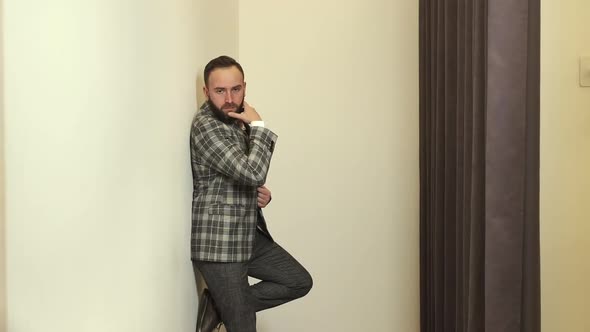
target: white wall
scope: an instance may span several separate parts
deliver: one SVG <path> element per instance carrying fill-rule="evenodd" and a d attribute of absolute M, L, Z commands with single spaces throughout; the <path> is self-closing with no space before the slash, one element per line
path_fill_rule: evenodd
<path fill-rule="evenodd" d="M 157 332 L 193 330 L 197 302 L 189 256 L 191 181 L 188 152 L 188 130 L 195 107 L 195 81 L 198 56 L 196 3 L 191 0 L 86 0 L 4 0 L 6 153 L 8 332 L 61 331 Z"/>
<path fill-rule="evenodd" d="M 590 196 L 590 88 L 580 88 L 578 75 L 579 57 L 583 55 L 590 56 L 590 43 L 587 26 L 590 3 L 586 0 L 568 0 L 559 2 L 544 0 L 541 4 L 542 11 L 541 54 L 541 229 L 542 329 L 546 332 L 590 332 L 590 298 L 590 290 Z"/>
<path fill-rule="evenodd" d="M 148 1 L 4 0 L 6 153 L 8 332 L 79 331 L 193 331 L 197 298 L 189 258 L 191 178 L 188 157 L 188 129 L 195 106 L 195 77 L 202 87 L 202 69 L 208 60 L 223 53 L 239 58 L 246 71 L 248 98 L 280 137 L 268 180 L 274 200 L 266 211 L 274 236 L 310 270 L 316 282 L 308 298 L 259 314 L 259 331 L 335 331 L 380 330 L 419 331 L 418 181 L 418 3 L 398 0 L 304 2 L 279 4 L 269 1 L 152 0 Z"/>
<path fill-rule="evenodd" d="M 246 99 L 258 110 L 269 127 L 279 135 L 267 183 L 274 194 L 266 213 L 270 228 L 277 240 L 308 268 L 314 278 L 314 287 L 306 298 L 259 315 L 260 331 L 339 331 L 419 331 L 419 245 L 418 90 L 418 3 L 414 1 L 371 0 L 278 2 L 269 0 L 240 1 L 239 52 L 248 85 Z"/>

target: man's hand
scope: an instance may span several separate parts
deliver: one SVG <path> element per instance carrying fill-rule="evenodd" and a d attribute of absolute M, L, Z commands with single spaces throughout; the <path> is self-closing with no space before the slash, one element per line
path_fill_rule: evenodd
<path fill-rule="evenodd" d="M 230 112 L 229 111 L 228 116 L 242 121 L 247 124 L 249 124 L 253 121 L 261 121 L 262 119 L 255 109 L 249 105 L 245 100 L 244 103 L 244 110 L 242 113 Z"/>
<path fill-rule="evenodd" d="M 262 186 L 257 188 L 258 194 L 257 198 L 258 206 L 258 207 L 263 208 L 267 206 L 271 199 L 271 193 L 269 189 L 267 189 L 264 185 Z"/>

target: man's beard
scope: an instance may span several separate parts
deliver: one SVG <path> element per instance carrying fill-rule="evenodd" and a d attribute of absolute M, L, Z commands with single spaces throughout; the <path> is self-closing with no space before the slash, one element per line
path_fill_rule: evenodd
<path fill-rule="evenodd" d="M 211 100 L 207 100 L 210 108 L 216 117 L 221 121 L 227 124 L 232 124 L 239 120 L 228 116 L 226 113 L 214 105 L 214 104 Z M 224 104 L 222 107 L 226 106 L 230 106 L 234 107 L 237 111 L 243 108 L 243 100 L 240 105 L 238 105 L 234 103 L 229 104 L 229 103 Z"/>

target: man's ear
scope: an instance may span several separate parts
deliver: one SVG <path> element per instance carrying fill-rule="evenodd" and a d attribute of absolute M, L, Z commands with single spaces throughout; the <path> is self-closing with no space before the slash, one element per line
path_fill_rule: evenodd
<path fill-rule="evenodd" d="M 209 99 L 209 92 L 206 86 L 203 86 L 203 91 L 204 95 L 208 98 L 206 99 Z"/>

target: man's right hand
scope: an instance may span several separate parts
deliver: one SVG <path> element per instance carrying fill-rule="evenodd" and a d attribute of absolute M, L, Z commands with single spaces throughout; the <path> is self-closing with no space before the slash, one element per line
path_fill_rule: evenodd
<path fill-rule="evenodd" d="M 242 121 L 247 124 L 249 124 L 253 121 L 261 121 L 262 119 L 255 109 L 249 105 L 245 100 L 244 103 L 244 110 L 242 113 L 230 112 L 229 111 L 228 116 Z"/>

